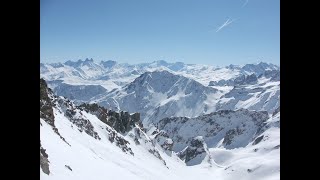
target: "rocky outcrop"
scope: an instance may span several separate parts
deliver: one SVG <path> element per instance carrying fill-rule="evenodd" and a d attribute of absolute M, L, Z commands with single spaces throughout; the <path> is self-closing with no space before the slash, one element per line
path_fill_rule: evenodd
<path fill-rule="evenodd" d="M 232 79 L 227 80 L 221 79 L 223 80 L 215 81 L 210 81 L 208 86 L 234 86 L 234 80 Z"/>
<path fill-rule="evenodd" d="M 54 120 L 55 116 L 54 118 L 53 107 L 55 106 L 54 102 L 56 97 L 53 94 L 52 90 L 49 88 L 48 88 L 47 84 L 44 79 L 40 79 L 40 118 L 44 120 L 46 122 L 52 127 L 54 131 L 64 142 L 70 146 L 70 144 L 66 141 L 64 137 L 62 137 L 55 125 Z M 42 125 L 41 123 L 40 121 L 40 125 Z"/>
<path fill-rule="evenodd" d="M 227 132 L 224 138 L 223 143 L 224 146 L 227 147 L 232 144 L 232 143 L 234 140 L 234 138 L 242 134 L 243 134 L 244 131 L 245 130 L 238 127 L 233 129 L 232 129 L 228 131 Z"/>
<path fill-rule="evenodd" d="M 280 81 L 280 71 L 278 70 L 268 70 L 263 73 L 265 74 L 260 75 L 261 77 L 264 76 L 264 77 L 269 79 L 269 77 L 271 81 Z"/>
<path fill-rule="evenodd" d="M 253 84 L 257 83 L 258 78 L 257 77 L 255 74 L 250 74 L 252 75 L 242 75 L 234 79 L 230 79 L 226 80 L 224 79 L 217 81 L 210 81 L 208 86 L 233 86 L 242 85 Z"/>
<path fill-rule="evenodd" d="M 234 81 L 234 85 L 242 85 L 249 84 L 253 84 L 257 83 L 257 76 L 254 74 L 250 74 L 252 75 L 244 75 L 237 77 Z"/>
<path fill-rule="evenodd" d="M 106 127 L 107 133 L 108 131 L 108 136 L 109 136 L 108 138 L 111 143 L 115 143 L 115 145 L 119 147 L 123 152 L 128 153 L 132 155 L 134 155 L 134 153 L 133 153 L 131 148 L 129 146 L 130 143 L 126 140 L 120 135 L 115 131 L 112 129 L 108 127 Z"/>
<path fill-rule="evenodd" d="M 69 100 L 59 97 L 57 101 L 61 109 L 70 122 L 72 122 L 77 127 L 80 132 L 84 132 L 83 131 L 90 136 L 91 136 L 96 139 L 100 140 L 101 139 L 98 134 L 94 129 L 93 125 L 91 123 L 88 118 L 85 117 L 81 111 L 82 110 L 78 108 Z"/>
<path fill-rule="evenodd" d="M 155 146 L 155 139 L 151 139 L 139 126 L 135 126 L 128 134 L 128 138 L 129 137 L 134 140 L 135 144 L 138 145 L 144 146 L 148 151 L 150 153 L 163 162 L 164 165 L 168 168 L 165 161 L 161 156 L 159 152 Z"/>
<path fill-rule="evenodd" d="M 46 83 L 44 79 L 40 79 L 40 118 L 41 118 L 49 124 L 49 125 L 54 126 L 54 116 L 52 107 L 54 104 L 53 105 L 52 100 L 49 96 L 48 93 L 52 93 L 51 89 L 48 88 Z"/>
<path fill-rule="evenodd" d="M 40 142 L 40 167 L 44 173 L 48 175 L 50 174 L 49 165 L 48 154 L 46 153 L 46 149 L 43 148 L 41 144 L 41 140 Z"/>
<path fill-rule="evenodd" d="M 202 136 L 198 136 L 194 138 L 191 141 L 189 146 L 177 154 L 181 159 L 185 161 L 186 165 L 190 166 L 194 165 L 199 164 L 207 157 L 208 158 L 208 162 L 210 162 L 211 158 L 206 144 Z"/>
<path fill-rule="evenodd" d="M 121 111 L 120 113 L 111 110 L 107 110 L 107 109 L 95 103 L 91 104 L 87 104 L 85 103 L 77 107 L 79 107 L 79 108 L 97 116 L 100 120 L 116 130 L 117 132 L 121 133 L 125 133 L 130 131 L 135 125 L 136 123 L 139 127 L 143 128 L 142 122 L 140 120 L 140 113 L 134 113 L 130 115 L 128 112 Z"/>
<path fill-rule="evenodd" d="M 155 143 L 159 144 L 166 153 L 166 154 L 171 155 L 172 151 L 173 143 L 173 141 L 165 131 L 161 130 L 160 132 L 156 133 L 155 137 L 154 138 L 154 143 Z"/>
<path fill-rule="evenodd" d="M 200 116 L 195 118 L 179 117 L 165 118 L 159 121 L 160 122 L 154 125 L 159 129 L 161 129 L 166 132 L 169 137 L 173 140 L 172 150 L 176 152 L 183 150 L 194 137 L 198 136 L 202 136 L 205 141 L 209 147 L 214 147 L 221 144 L 218 143 L 223 141 L 222 147 L 223 146 L 228 149 L 244 147 L 250 143 L 255 138 L 256 132 L 264 126 L 269 117 L 267 111 L 252 111 L 241 109 L 236 111 L 228 110 L 222 110 L 212 113 Z"/>
<path fill-rule="evenodd" d="M 252 144 L 253 145 L 255 145 L 261 142 L 261 141 L 264 137 L 264 135 L 257 137 Z"/>

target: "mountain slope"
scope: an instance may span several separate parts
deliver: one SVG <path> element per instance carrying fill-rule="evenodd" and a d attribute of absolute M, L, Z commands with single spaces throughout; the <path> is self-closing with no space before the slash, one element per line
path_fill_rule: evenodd
<path fill-rule="evenodd" d="M 153 72 L 146 72 L 136 79 L 131 83 L 119 90 L 117 90 L 95 97 L 91 102 L 97 103 L 109 108 L 116 110 L 122 109 L 131 112 L 140 112 L 143 123 L 148 124 L 159 120 L 166 117 L 177 116 L 187 116 L 194 117 L 204 113 L 215 111 L 215 104 L 211 102 L 223 95 L 222 92 L 210 87 L 206 87 L 194 80 L 177 75 L 175 75 L 167 71 L 155 71 Z"/>
<path fill-rule="evenodd" d="M 140 112 L 142 120 L 145 125 L 152 123 L 156 123 L 160 120 L 167 117 L 195 117 L 203 114 L 207 114 L 219 110 L 237 110 L 242 108 L 259 111 L 267 111 L 272 114 L 276 108 L 280 106 L 280 81 L 271 81 L 272 77 L 266 78 L 264 75 L 258 78 L 254 75 L 246 76 L 243 80 L 236 79 L 238 84 L 232 88 L 228 87 L 215 86 L 209 87 L 189 78 L 171 73 L 165 70 L 161 71 L 146 72 L 129 84 L 120 89 L 109 92 L 96 96 L 89 101 L 116 110 L 122 109 L 131 112 Z"/>
<path fill-rule="evenodd" d="M 174 142 L 173 150 L 177 152 L 185 148 L 192 139 L 197 136 L 202 136 L 208 147 L 223 147 L 227 149 L 232 149 L 242 147 L 244 147 L 250 143 L 259 129 L 262 127 L 268 118 L 268 112 L 260 112 L 250 111 L 243 109 L 235 111 L 227 110 L 222 110 L 212 113 L 192 118 L 180 117 L 164 118 L 154 125 L 159 129 L 164 130 Z"/>
<path fill-rule="evenodd" d="M 175 142 L 169 138 L 169 134 L 161 130 L 153 128 L 153 132 L 145 132 L 137 114 L 118 113 L 93 104 L 85 104 L 78 106 L 66 98 L 55 96 L 47 86 L 44 80 L 40 80 L 40 179 L 63 179 L 73 180 L 86 179 L 151 179 L 159 180 L 163 179 L 186 180 L 198 178 L 203 179 L 279 179 L 279 135 L 275 135 L 279 128 L 280 108 L 275 112 L 274 116 L 266 121 L 266 125 L 259 132 L 256 138 L 243 149 L 208 148 L 199 137 L 194 138 L 194 142 L 185 155 L 192 163 L 187 166 L 176 153 L 171 151 Z M 204 161 L 197 161 L 205 155 Z M 231 123 L 237 119 L 230 119 Z"/>
<path fill-rule="evenodd" d="M 48 81 L 57 80 L 62 80 L 66 83 L 72 85 L 83 85 L 87 84 L 96 85 L 101 85 L 110 91 L 113 88 L 118 88 L 131 82 L 140 75 L 149 71 L 165 70 L 175 74 L 187 77 L 197 81 L 206 86 L 211 82 L 209 81 L 232 80 L 242 75 L 247 75 L 254 74 L 258 76 L 269 70 L 269 71 L 273 70 L 278 71 L 280 70 L 278 66 L 271 64 L 264 63 L 254 64 L 248 64 L 241 66 L 230 65 L 230 66 L 220 68 L 209 65 L 191 64 L 185 64 L 181 62 L 169 63 L 162 60 L 149 63 L 143 63 L 131 65 L 124 63 L 118 63 L 115 61 L 106 61 L 96 62 L 91 59 L 85 59 L 87 60 L 69 61 L 64 63 L 40 64 L 41 77 Z"/>

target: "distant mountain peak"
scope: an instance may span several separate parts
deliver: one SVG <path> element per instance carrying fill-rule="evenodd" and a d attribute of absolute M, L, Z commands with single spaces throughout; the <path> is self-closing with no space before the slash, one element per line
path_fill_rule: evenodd
<path fill-rule="evenodd" d="M 93 59 L 92 58 L 88 59 L 90 58 L 86 58 L 85 61 L 86 62 L 93 62 Z"/>
<path fill-rule="evenodd" d="M 116 66 L 117 62 L 112 60 L 103 61 L 103 59 L 100 63 L 103 67 L 108 68 L 112 68 L 115 64 Z"/>
<path fill-rule="evenodd" d="M 160 65 L 167 65 L 169 63 L 167 61 L 163 60 L 159 60 L 152 62 Z"/>

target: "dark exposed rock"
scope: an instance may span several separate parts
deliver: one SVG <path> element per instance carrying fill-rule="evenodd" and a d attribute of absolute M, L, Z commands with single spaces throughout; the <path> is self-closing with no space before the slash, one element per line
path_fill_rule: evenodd
<path fill-rule="evenodd" d="M 166 164 L 165 160 L 164 160 L 156 149 L 149 149 L 148 151 L 160 160 L 162 161 L 165 166 L 166 166 Z"/>
<path fill-rule="evenodd" d="M 280 145 L 276 145 L 278 146 L 273 147 L 273 149 L 279 149 L 280 147 Z"/>
<path fill-rule="evenodd" d="M 274 81 L 280 81 L 280 71 L 278 70 L 268 70 L 266 71 L 262 74 L 259 76 L 263 76 L 267 78 L 272 78 L 269 80 Z"/>
<path fill-rule="evenodd" d="M 256 144 L 260 143 L 264 136 L 263 135 L 259 137 L 255 139 L 255 140 L 252 144 L 252 145 L 256 145 Z"/>
<path fill-rule="evenodd" d="M 154 125 L 159 129 L 165 130 L 174 143 L 172 149 L 176 152 L 182 151 L 192 139 L 193 137 L 198 136 L 202 136 L 208 144 L 210 146 L 215 146 L 220 140 L 224 138 L 223 144 L 225 148 L 230 149 L 239 147 L 243 147 L 247 145 L 260 135 L 251 129 L 253 128 L 260 132 L 259 128 L 264 132 L 260 127 L 264 127 L 269 117 L 268 113 L 265 111 L 251 111 L 244 109 L 240 109 L 235 111 L 231 110 L 221 110 L 208 114 L 203 115 L 195 118 L 179 117 L 164 118 Z M 186 128 L 191 130 L 193 135 L 185 135 Z"/>
<path fill-rule="evenodd" d="M 210 160 L 209 150 L 208 152 L 207 146 L 202 136 L 197 136 L 191 140 L 190 145 L 186 148 L 178 153 L 177 154 L 180 159 L 185 160 L 186 165 L 190 166 L 191 165 L 195 165 L 201 163 L 206 156 L 208 155 Z"/>
<path fill-rule="evenodd" d="M 250 74 L 252 75 L 244 75 L 240 76 L 235 79 L 234 80 L 234 85 L 241 85 L 248 84 L 252 84 L 256 83 L 258 78 L 257 77 L 255 74 Z"/>
<path fill-rule="evenodd" d="M 280 106 L 273 112 L 272 116 L 275 116 L 279 111 L 280 113 Z"/>
<path fill-rule="evenodd" d="M 71 171 L 72 171 L 72 168 L 70 166 L 66 165 L 64 166 Z"/>
<path fill-rule="evenodd" d="M 107 110 L 107 109 L 94 103 L 95 104 L 88 104 L 84 103 L 78 107 L 97 116 L 101 121 L 114 128 L 117 132 L 124 133 L 130 131 L 136 124 L 140 127 L 143 128 L 142 121 L 141 123 L 140 117 L 140 113 L 135 113 L 131 115 L 127 112 L 122 111 L 119 113 L 111 110 Z"/>
<path fill-rule="evenodd" d="M 48 175 L 50 174 L 49 165 L 48 154 L 47 154 L 45 149 L 41 146 L 41 140 L 40 143 L 40 166 L 43 172 Z"/>
<path fill-rule="evenodd" d="M 164 149 L 167 154 L 171 154 L 173 145 L 173 141 L 166 132 L 162 130 L 162 131 L 159 132 L 154 138 L 155 141 Z"/>
<path fill-rule="evenodd" d="M 119 135 L 118 134 L 117 132 L 113 130 L 108 127 L 106 127 L 106 129 L 108 133 L 109 138 L 108 138 L 111 143 L 115 143 L 123 152 L 127 153 L 127 152 L 131 154 L 131 155 L 135 155 L 134 154 L 131 149 L 128 145 L 130 144 L 129 142 Z"/>
<path fill-rule="evenodd" d="M 48 88 L 46 83 L 44 79 L 40 79 L 40 117 L 46 121 L 49 125 L 51 125 L 55 133 L 59 135 L 61 139 L 65 142 L 70 146 L 70 145 L 60 134 L 58 130 L 55 126 L 54 121 L 53 107 L 55 106 L 55 102 L 57 102 L 61 106 L 63 111 L 64 111 L 66 116 L 71 122 L 77 126 L 80 132 L 84 131 L 89 135 L 95 138 L 96 139 L 101 139 L 98 135 L 98 133 L 94 131 L 94 128 L 89 120 L 85 119 L 81 116 L 77 116 L 77 112 L 81 114 L 80 110 L 75 107 L 70 101 L 63 98 L 58 97 L 54 96 L 54 95 L 50 88 Z"/>
<path fill-rule="evenodd" d="M 40 118 L 41 118 L 51 126 L 54 131 L 64 142 L 70 146 L 72 146 L 64 139 L 66 138 L 62 137 L 55 125 L 54 120 L 53 106 L 54 108 L 55 104 L 52 102 L 54 102 L 54 98 L 55 98 L 51 89 L 49 88 L 48 87 L 45 80 L 41 78 L 40 81 Z M 41 122 L 40 123 L 42 126 Z"/>
<path fill-rule="evenodd" d="M 49 98 L 48 93 L 52 92 L 51 91 L 47 86 L 47 85 L 44 79 L 40 79 L 40 118 L 44 119 L 49 125 L 54 126 L 54 116 L 52 107 L 53 105 L 52 100 L 53 99 Z"/>
<path fill-rule="evenodd" d="M 66 116 L 69 120 L 71 122 L 77 126 L 79 131 L 81 132 L 85 131 L 84 132 L 90 136 L 91 136 L 96 139 L 100 140 L 101 139 L 96 131 L 95 131 L 93 126 L 89 120 L 84 118 L 83 116 L 78 116 L 77 112 L 78 113 L 81 113 L 79 109 L 77 109 L 71 105 L 69 104 L 68 103 L 66 107 L 65 104 L 61 104 L 59 105 L 64 106 L 65 110 L 65 114 Z"/>
<path fill-rule="evenodd" d="M 237 136 L 242 134 L 244 130 L 239 128 L 238 126 L 237 128 L 229 130 L 226 134 L 223 141 L 223 144 L 227 146 L 231 144 L 232 143 L 234 138 Z"/>
<path fill-rule="evenodd" d="M 232 79 L 227 80 L 221 79 L 223 80 L 215 81 L 210 81 L 208 86 L 234 86 L 234 80 Z"/>

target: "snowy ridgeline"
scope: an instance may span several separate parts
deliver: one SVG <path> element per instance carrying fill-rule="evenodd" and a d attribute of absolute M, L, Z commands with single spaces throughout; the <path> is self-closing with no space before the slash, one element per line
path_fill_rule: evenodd
<path fill-rule="evenodd" d="M 166 71 L 155 71 L 145 73 L 140 76 L 130 83 L 119 89 L 100 94 L 90 99 L 90 103 L 97 103 L 108 108 L 118 111 L 123 110 L 131 112 L 140 112 L 142 121 L 146 125 L 152 123 L 156 123 L 163 118 L 172 117 L 195 117 L 220 110 L 237 110 L 242 108 L 259 111 L 266 111 L 271 114 L 274 110 L 280 106 L 280 81 L 272 81 L 271 78 L 262 77 L 258 78 L 256 84 L 244 84 L 233 86 L 205 86 L 194 80 L 180 75 L 176 75 Z"/>
<path fill-rule="evenodd" d="M 135 179 L 192 179 L 196 178 L 205 179 L 279 179 L 280 169 L 280 145 L 279 141 L 280 123 L 280 108 L 272 116 L 264 112 L 255 112 L 246 110 L 230 111 L 220 111 L 211 114 L 189 119 L 187 123 L 180 123 L 184 120 L 180 118 L 170 120 L 166 119 L 160 120 L 157 126 L 149 126 L 146 130 L 137 114 L 130 114 L 125 112 L 119 113 L 101 107 L 85 104 L 81 106 L 77 106 L 71 101 L 65 98 L 55 96 L 51 90 L 47 89 L 45 81 L 41 81 L 40 88 L 41 95 L 40 104 L 40 179 L 124 179 L 128 178 Z M 207 138 L 211 132 L 212 138 Z M 185 137 L 179 139 L 180 134 Z M 199 124 L 207 127 L 200 127 Z M 220 136 L 213 140 L 215 136 Z"/>
<path fill-rule="evenodd" d="M 134 64 L 118 63 L 115 61 L 106 61 L 96 62 L 91 59 L 85 59 L 87 60 L 69 61 L 62 63 L 40 64 L 40 69 L 41 77 L 47 80 L 62 80 L 69 83 L 78 83 L 91 82 L 91 84 L 101 84 L 109 90 L 130 82 L 131 82 L 140 75 L 146 72 L 150 72 L 158 70 L 164 70 L 196 80 L 206 86 L 210 83 L 222 83 L 221 79 L 226 81 L 238 78 L 240 81 L 239 76 L 255 74 L 257 76 L 274 76 L 280 69 L 278 66 L 261 62 L 257 64 L 247 64 L 242 66 L 232 65 L 225 67 L 215 67 L 210 65 L 192 64 L 185 64 L 181 62 L 169 63 L 162 60 L 149 63 Z M 253 80 L 255 78 L 250 76 L 249 80 Z"/>
<path fill-rule="evenodd" d="M 102 61 L 98 64 L 91 59 L 75 61 L 68 61 L 64 63 L 40 64 L 41 76 L 47 81 L 49 86 L 57 95 L 66 97 L 72 100 L 78 105 L 84 103 L 96 103 L 109 109 L 117 111 L 139 112 L 144 125 L 155 123 L 164 118 L 171 117 L 195 117 L 220 110 L 237 110 L 242 108 L 250 110 L 263 111 L 267 111 L 271 115 L 280 105 L 280 71 L 279 67 L 272 64 L 263 63 L 255 64 L 247 64 L 243 66 L 232 65 L 220 68 L 207 65 L 191 64 L 185 64 L 180 62 L 170 63 L 163 61 L 157 61 L 150 63 L 144 63 L 132 65 L 128 64 L 120 64 L 114 61 Z"/>

